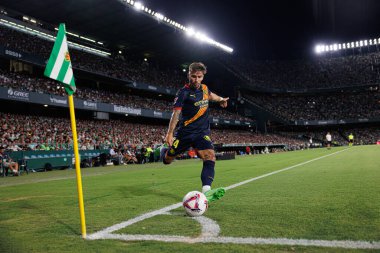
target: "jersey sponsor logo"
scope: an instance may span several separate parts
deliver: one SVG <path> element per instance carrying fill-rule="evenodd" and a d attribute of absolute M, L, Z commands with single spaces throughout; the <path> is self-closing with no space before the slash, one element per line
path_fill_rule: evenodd
<path fill-rule="evenodd" d="M 211 138 L 207 135 L 206 134 L 203 138 L 207 141 L 211 142 Z"/>
<path fill-rule="evenodd" d="M 209 101 L 207 100 L 202 100 L 197 102 L 196 103 L 195 101 L 194 106 L 198 106 L 203 107 L 208 106 Z"/>

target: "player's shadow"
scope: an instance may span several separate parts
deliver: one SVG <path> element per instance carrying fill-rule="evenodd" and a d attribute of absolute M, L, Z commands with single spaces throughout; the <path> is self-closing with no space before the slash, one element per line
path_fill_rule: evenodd
<path fill-rule="evenodd" d="M 119 190 L 124 197 L 127 198 L 131 198 L 137 196 L 152 196 L 166 197 L 174 200 L 177 201 L 181 200 L 182 196 L 174 194 L 170 192 L 160 191 L 162 190 L 156 189 L 152 189 L 151 187 L 152 185 L 145 184 L 143 185 L 137 185 L 123 186 L 119 188 Z"/>

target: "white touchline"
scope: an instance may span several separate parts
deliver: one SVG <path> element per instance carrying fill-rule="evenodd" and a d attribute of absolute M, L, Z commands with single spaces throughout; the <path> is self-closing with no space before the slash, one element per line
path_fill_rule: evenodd
<path fill-rule="evenodd" d="M 196 243 L 221 243 L 244 244 L 260 244 L 283 245 L 315 246 L 360 249 L 380 249 L 380 242 L 354 241 L 338 241 L 298 239 L 278 238 L 255 238 L 249 237 L 245 238 L 237 237 L 222 237 L 218 236 L 220 229 L 216 222 L 206 217 L 200 218 L 202 217 L 193 218 L 202 224 L 202 236 L 196 237 L 161 235 L 139 235 L 117 234 L 111 234 L 114 232 L 136 223 L 155 216 L 160 215 L 170 214 L 169 211 L 176 209 L 182 206 L 182 201 L 178 203 L 153 211 L 141 215 L 121 223 L 114 225 L 92 234 L 88 235 L 86 239 L 92 240 L 101 239 L 116 239 L 130 241 L 154 241 L 173 242 Z M 224 189 L 229 190 L 256 180 L 263 178 L 282 172 L 310 163 L 345 151 L 350 148 L 345 149 L 304 162 L 269 173 L 234 184 L 227 187 Z"/>

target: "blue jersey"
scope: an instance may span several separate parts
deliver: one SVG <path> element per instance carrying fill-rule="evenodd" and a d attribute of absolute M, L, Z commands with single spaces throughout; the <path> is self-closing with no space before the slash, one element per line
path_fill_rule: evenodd
<path fill-rule="evenodd" d="M 174 110 L 181 110 L 182 112 L 179 125 L 176 136 L 180 136 L 190 134 L 207 133 L 208 135 L 210 131 L 209 114 L 209 98 L 210 92 L 208 88 L 205 84 L 201 84 L 198 90 L 197 88 L 192 89 L 189 85 L 186 85 L 178 91 L 176 97 L 174 101 Z"/>

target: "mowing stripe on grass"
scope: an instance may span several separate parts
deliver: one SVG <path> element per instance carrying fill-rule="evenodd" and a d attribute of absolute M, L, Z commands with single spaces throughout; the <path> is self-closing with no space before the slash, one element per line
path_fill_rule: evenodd
<path fill-rule="evenodd" d="M 180 202 L 139 216 L 124 222 L 114 225 L 92 234 L 88 235 L 87 239 L 91 240 L 102 239 L 116 239 L 130 241 L 150 241 L 173 242 L 196 243 L 221 243 L 244 244 L 260 244 L 273 245 L 310 246 L 331 247 L 357 249 L 380 249 L 380 242 L 356 241 L 344 240 L 346 241 L 331 240 L 333 241 L 325 240 L 291 239 L 287 238 L 257 238 L 249 237 L 245 238 L 237 237 L 222 237 L 218 236 L 220 231 L 218 224 L 214 221 L 208 218 L 204 219 L 201 217 L 192 218 L 199 222 L 202 226 L 202 234 L 198 237 L 175 236 L 163 235 L 138 235 L 116 234 L 111 233 L 143 220 L 159 215 L 171 214 L 168 212 L 182 206 L 182 203 Z M 313 159 L 288 167 L 250 179 L 225 187 L 229 190 L 256 180 L 263 178 L 282 172 L 310 163 L 348 150 L 349 148 Z"/>

